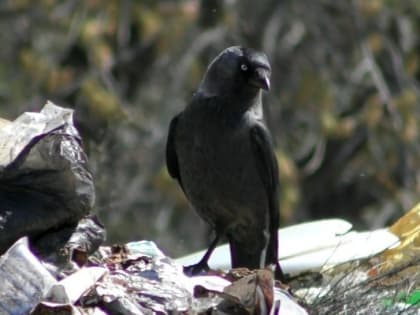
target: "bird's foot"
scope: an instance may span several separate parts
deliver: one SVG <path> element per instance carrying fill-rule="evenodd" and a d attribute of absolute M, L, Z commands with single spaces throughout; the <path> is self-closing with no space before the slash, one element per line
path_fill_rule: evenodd
<path fill-rule="evenodd" d="M 188 276 L 193 276 L 207 274 L 210 269 L 210 268 L 207 263 L 208 262 L 200 262 L 198 263 L 193 265 L 185 266 L 183 268 L 184 274 L 186 274 Z"/>

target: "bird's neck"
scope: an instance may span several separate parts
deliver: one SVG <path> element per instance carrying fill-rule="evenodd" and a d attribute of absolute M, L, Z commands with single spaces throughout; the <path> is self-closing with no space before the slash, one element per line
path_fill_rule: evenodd
<path fill-rule="evenodd" d="M 238 98 L 227 97 L 220 103 L 217 110 L 219 117 L 220 121 L 225 123 L 230 126 L 234 126 L 238 123 L 245 120 L 253 119 L 262 120 L 263 118 L 263 112 L 261 92 L 260 92 L 252 98 L 246 98 L 236 97 Z"/>
<path fill-rule="evenodd" d="M 207 85 L 203 86 L 199 89 L 197 94 L 201 97 L 208 98 L 216 98 L 220 99 L 223 107 L 223 111 L 226 112 L 235 113 L 239 115 L 243 114 L 250 110 L 252 111 L 259 110 L 262 106 L 262 91 L 259 89 L 249 89 L 237 90 L 229 88 L 225 90 L 220 88 L 214 91 Z"/>
<path fill-rule="evenodd" d="M 237 93 L 234 98 L 234 99 L 230 101 L 227 109 L 239 115 L 243 115 L 248 112 L 259 113 L 262 117 L 262 93 L 260 90 L 253 94 L 249 93 Z"/>

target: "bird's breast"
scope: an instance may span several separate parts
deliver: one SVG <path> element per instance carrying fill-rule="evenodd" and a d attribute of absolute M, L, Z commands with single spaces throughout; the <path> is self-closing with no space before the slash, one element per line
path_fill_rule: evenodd
<path fill-rule="evenodd" d="M 176 144 L 179 163 L 183 166 L 180 170 L 182 181 L 188 197 L 193 205 L 202 217 L 213 224 L 221 220 L 225 221 L 225 226 L 230 221 L 236 220 L 239 214 L 244 221 L 255 219 L 255 212 L 265 208 L 266 196 L 256 165 L 251 146 L 249 128 L 247 124 L 227 125 L 208 119 L 198 124 L 193 121 L 180 126 Z"/>

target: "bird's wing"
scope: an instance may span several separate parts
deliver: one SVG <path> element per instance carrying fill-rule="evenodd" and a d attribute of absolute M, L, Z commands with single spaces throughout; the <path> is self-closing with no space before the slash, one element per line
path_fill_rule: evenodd
<path fill-rule="evenodd" d="M 266 263 L 272 263 L 277 262 L 277 232 L 279 225 L 279 187 L 278 166 L 276 157 L 274 153 L 271 136 L 266 128 L 263 124 L 257 123 L 251 130 L 251 141 L 253 149 L 253 153 L 256 163 L 256 165 L 266 191 L 269 205 L 269 223 L 270 239 L 268 247 Z"/>
<path fill-rule="evenodd" d="M 180 114 L 176 115 L 170 123 L 166 147 L 166 164 L 168 172 L 172 178 L 177 179 L 182 189 L 183 187 L 181 180 L 179 168 L 178 159 L 175 146 L 175 141 L 176 129 L 178 121 Z"/>

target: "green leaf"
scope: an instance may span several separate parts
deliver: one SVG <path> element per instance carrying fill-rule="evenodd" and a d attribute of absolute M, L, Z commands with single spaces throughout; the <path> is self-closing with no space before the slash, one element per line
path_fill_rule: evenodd
<path fill-rule="evenodd" d="M 408 295 L 406 299 L 406 303 L 409 304 L 413 305 L 420 304 L 420 290 L 418 289 L 416 290 L 415 290 L 410 294 Z"/>

